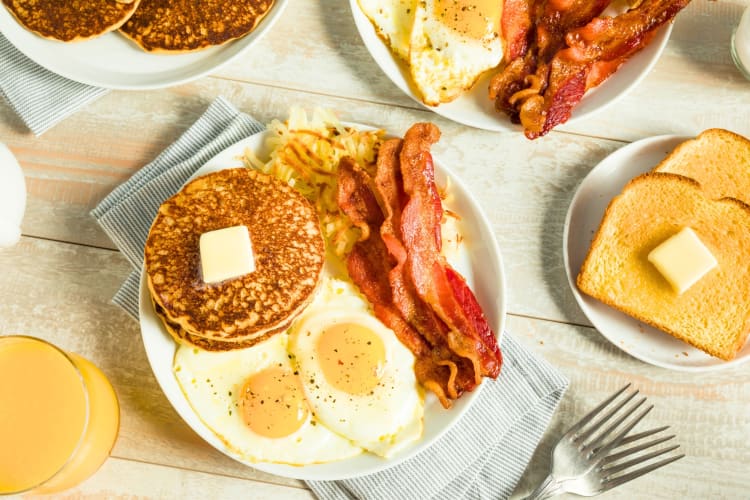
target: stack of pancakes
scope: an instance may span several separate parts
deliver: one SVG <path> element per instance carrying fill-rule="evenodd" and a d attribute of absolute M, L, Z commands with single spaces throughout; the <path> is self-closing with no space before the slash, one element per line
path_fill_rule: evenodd
<path fill-rule="evenodd" d="M 74 2 L 55 0 L 1 0 L 23 26 L 43 37 L 67 42 L 89 39 L 119 28 L 124 35 L 148 52 L 178 53 L 194 51 L 222 44 L 241 37 L 251 32 L 272 7 L 274 0 L 249 0 L 241 2 L 227 2 L 216 0 L 204 0 L 197 2 L 190 0 L 90 0 Z"/>
<path fill-rule="evenodd" d="M 175 340 L 209 350 L 226 350 L 249 347 L 285 329 L 312 299 L 321 275 L 325 258 L 325 248 L 316 211 L 309 201 L 291 187 L 272 177 L 251 169 L 237 168 L 224 170 L 195 179 L 174 196 L 162 204 L 152 226 L 145 247 L 145 272 L 155 311 Z M 256 269 L 249 274 L 214 284 L 204 283 L 201 275 L 199 240 L 202 233 L 238 225 L 246 225 L 251 238 Z"/>

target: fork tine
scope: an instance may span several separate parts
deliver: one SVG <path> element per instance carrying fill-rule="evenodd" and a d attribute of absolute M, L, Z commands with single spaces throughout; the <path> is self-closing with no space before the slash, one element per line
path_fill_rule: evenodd
<path fill-rule="evenodd" d="M 641 439 L 663 431 L 669 429 L 669 425 L 645 431 L 635 434 L 629 435 L 622 439 L 617 448 L 622 447 L 633 442 L 637 441 Z"/>
<path fill-rule="evenodd" d="M 651 448 L 657 445 L 673 439 L 676 435 L 669 435 L 671 436 L 662 437 L 655 440 L 631 447 L 619 452 L 606 456 L 603 460 L 604 464 L 613 462 L 637 452 L 649 448 Z M 618 447 L 622 447 L 622 443 Z"/>
<path fill-rule="evenodd" d="M 596 431 L 619 411 L 637 395 L 639 391 L 636 391 L 628 396 L 595 422 L 588 428 L 580 434 L 576 436 L 575 440 L 584 441 Z M 631 410 L 627 413 L 633 412 Z"/>
<path fill-rule="evenodd" d="M 590 441 L 586 443 L 585 448 L 591 451 L 597 448 L 597 453 L 601 451 L 604 439 L 617 429 L 620 425 L 633 415 L 633 414 L 646 400 L 645 396 L 639 400 L 635 402 L 628 407 L 624 409 L 622 414 L 615 419 L 611 424 L 596 435 Z M 621 438 L 625 436 L 624 435 L 619 437 Z"/>
<path fill-rule="evenodd" d="M 585 415 L 566 432 L 566 435 L 570 435 L 576 432 L 589 422 L 589 421 L 631 386 L 631 383 L 628 383 L 607 399 L 601 403 L 595 408 Z"/>
<path fill-rule="evenodd" d="M 650 405 L 642 410 L 621 430 L 618 433 L 609 443 L 597 449 L 596 453 L 592 453 L 592 456 L 600 457 L 608 453 L 614 448 L 618 446 L 620 442 L 627 434 L 636 425 L 653 409 L 653 405 Z M 597 437 L 597 441 L 594 445 L 601 443 L 602 439 L 610 433 L 624 421 L 628 417 L 632 414 L 632 411 L 639 407 L 647 398 L 644 398 L 636 404 L 628 414 L 620 418 L 601 435 Z"/>
<path fill-rule="evenodd" d="M 646 462 L 646 461 L 679 448 L 679 445 L 676 445 L 636 457 L 631 460 L 616 465 L 604 466 L 601 471 L 605 474 L 615 474 L 623 471 L 633 466 Z"/>
<path fill-rule="evenodd" d="M 646 466 L 626 474 L 610 480 L 606 480 L 602 482 L 602 491 L 608 490 L 615 487 L 623 484 L 631 480 L 639 477 L 647 473 L 655 470 L 676 461 L 684 457 L 684 453 Z"/>

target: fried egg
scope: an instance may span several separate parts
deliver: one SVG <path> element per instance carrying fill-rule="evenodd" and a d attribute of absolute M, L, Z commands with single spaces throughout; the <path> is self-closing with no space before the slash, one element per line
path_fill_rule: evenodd
<path fill-rule="evenodd" d="M 287 335 L 279 334 L 251 348 L 221 352 L 210 352 L 183 345 L 178 348 L 174 359 L 173 370 L 182 390 L 195 412 L 205 424 L 238 458 L 251 462 L 271 462 L 300 465 L 340 460 L 358 455 L 363 450 L 320 424 L 314 417 L 306 399 L 299 377 L 295 374 L 287 352 Z"/>
<path fill-rule="evenodd" d="M 414 16 L 417 0 L 358 0 L 360 8 L 373 25 L 379 35 L 396 55 L 405 61 L 409 61 L 409 51 L 411 28 L 414 21 Z"/>
<path fill-rule="evenodd" d="M 484 72 L 497 66 L 503 58 L 503 46 L 500 34 L 500 22 L 503 2 L 496 0 L 425 0 L 417 3 L 409 41 L 409 65 L 412 78 L 425 104 L 433 106 L 452 101 L 473 86 Z"/>
<path fill-rule="evenodd" d="M 299 372 L 306 395 L 317 419 L 328 428 L 358 446 L 383 457 L 390 457 L 421 437 L 423 428 L 424 396 L 414 374 L 414 356 L 397 338 L 394 333 L 374 317 L 367 302 L 350 282 L 326 275 L 314 301 L 289 330 L 289 351 Z"/>

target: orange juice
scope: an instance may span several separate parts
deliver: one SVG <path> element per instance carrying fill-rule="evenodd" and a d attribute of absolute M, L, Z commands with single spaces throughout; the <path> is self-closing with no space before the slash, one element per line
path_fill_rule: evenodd
<path fill-rule="evenodd" d="M 102 372 L 90 362 L 74 354 L 67 354 L 43 340 L 22 336 L 0 336 L 0 495 L 31 490 L 37 493 L 52 493 L 75 486 L 96 471 L 110 453 L 119 427 L 119 409 L 114 390 Z"/>

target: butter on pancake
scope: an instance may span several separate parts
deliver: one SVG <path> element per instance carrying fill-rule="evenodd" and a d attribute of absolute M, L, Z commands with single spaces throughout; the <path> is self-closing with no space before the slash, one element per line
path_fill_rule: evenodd
<path fill-rule="evenodd" d="M 127 2 L 116 0 L 85 0 L 74 2 L 58 0 L 2 0 L 3 4 L 22 25 L 29 30 L 43 37 L 67 42 L 84 40 L 98 36 L 118 28 L 129 19 L 138 7 L 141 0 L 131 0 Z"/>
<path fill-rule="evenodd" d="M 322 273 L 325 257 L 324 241 L 315 209 L 309 201 L 288 185 L 266 174 L 247 168 L 234 168 L 212 173 L 191 181 L 182 190 L 162 204 L 151 228 L 145 247 L 145 271 L 155 310 L 169 332 L 178 342 L 190 344 L 207 350 L 225 350 L 249 347 L 276 333 L 284 331 L 312 299 Z M 213 284 L 204 283 L 201 274 L 199 243 L 201 233 L 243 224 L 251 236 L 256 269 L 248 274 Z"/>
<path fill-rule="evenodd" d="M 222 44 L 241 37 L 251 32 L 272 7 L 274 0 L 248 0 L 240 2 L 229 2 L 218 0 L 204 0 L 198 3 L 190 0 L 142 0 L 140 7 L 127 23 L 122 26 L 121 32 L 146 51 L 174 53 L 195 51 Z"/>

